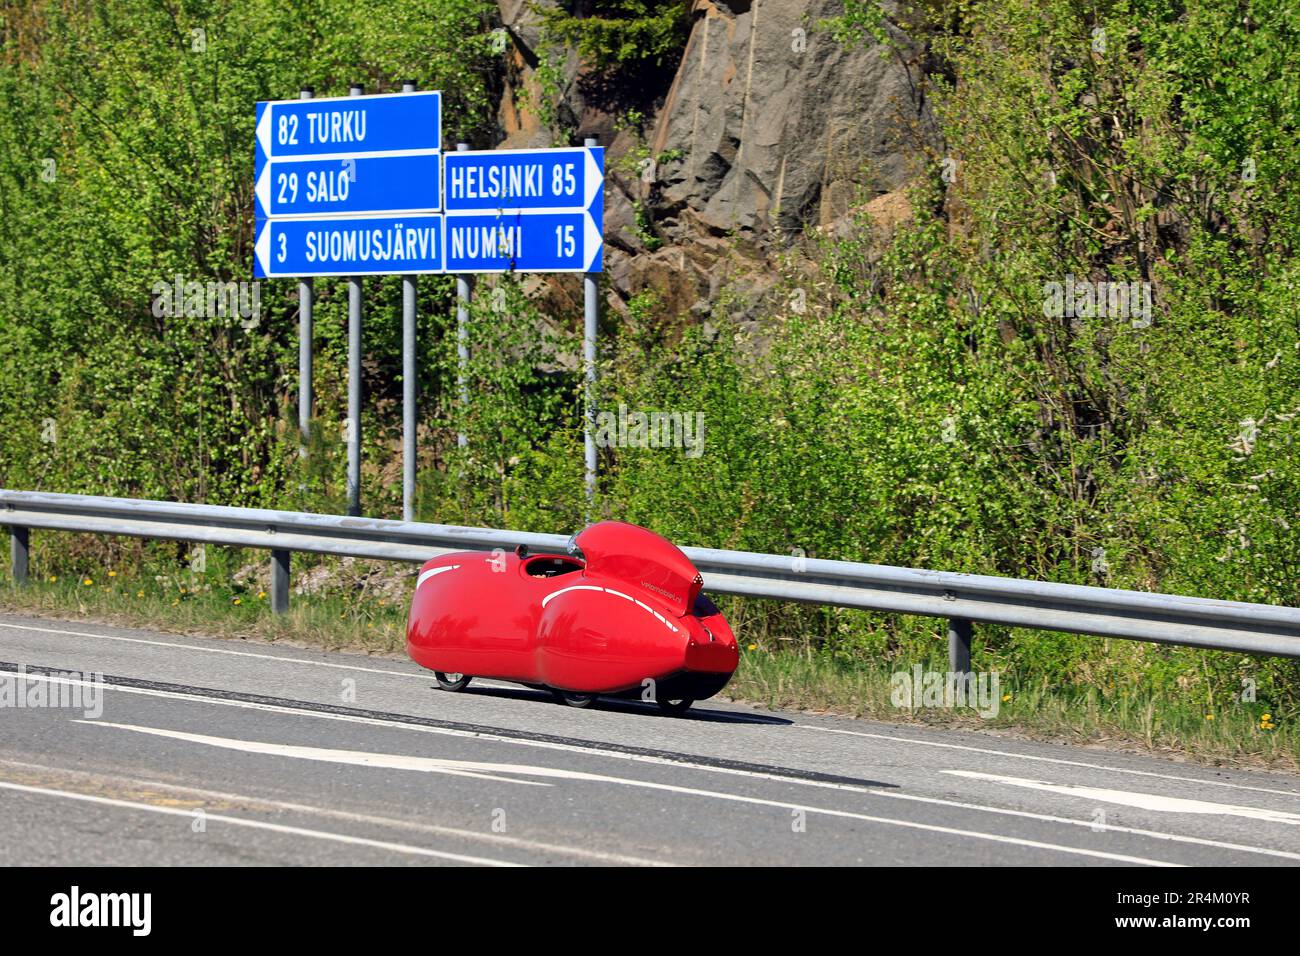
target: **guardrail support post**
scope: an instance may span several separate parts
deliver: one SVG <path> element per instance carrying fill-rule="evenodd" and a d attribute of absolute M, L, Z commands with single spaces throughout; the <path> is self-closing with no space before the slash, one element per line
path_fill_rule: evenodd
<path fill-rule="evenodd" d="M 11 534 L 11 558 L 12 578 L 15 585 L 26 585 L 28 581 L 30 546 L 29 528 L 12 525 L 9 529 Z"/>
<path fill-rule="evenodd" d="M 971 673 L 971 661 L 972 623 L 969 619 L 953 618 L 948 623 L 949 663 L 950 671 L 957 674 L 967 675 Z"/>
<path fill-rule="evenodd" d="M 272 563 L 271 572 L 271 606 L 273 613 L 282 614 L 288 612 L 289 604 L 290 558 L 291 552 L 287 550 L 273 549 L 271 553 Z"/>

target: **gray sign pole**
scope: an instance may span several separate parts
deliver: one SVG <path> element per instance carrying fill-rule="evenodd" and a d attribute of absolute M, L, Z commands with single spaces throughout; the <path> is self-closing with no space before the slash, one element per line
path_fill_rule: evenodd
<path fill-rule="evenodd" d="M 306 456 L 309 438 L 312 408 L 313 368 L 313 328 L 314 286 L 312 278 L 308 277 L 299 280 L 299 302 L 300 310 L 299 333 L 299 405 L 298 412 L 300 435 L 300 456 Z M 311 99 L 314 94 L 312 88 L 302 88 L 300 99 Z"/>
<path fill-rule="evenodd" d="M 585 273 L 584 278 L 584 313 L 583 358 L 585 375 L 584 410 L 585 488 L 589 511 L 594 502 L 596 490 L 598 461 L 595 441 L 597 361 L 597 336 L 599 316 L 598 273 Z M 597 147 L 599 142 L 594 138 L 586 138 L 583 144 L 587 147 Z"/>
<path fill-rule="evenodd" d="M 416 280 L 414 276 L 406 276 L 403 280 L 403 521 L 413 521 L 416 477 L 417 425 L 416 398 L 417 378 L 416 305 Z M 417 89 L 413 80 L 403 84 L 403 92 L 413 92 Z"/>
<path fill-rule="evenodd" d="M 468 403 L 467 367 L 469 359 L 468 328 L 469 309 L 472 291 L 471 276 L 462 274 L 457 276 L 457 343 L 458 365 L 457 383 L 461 414 L 465 414 Z M 467 444 L 467 438 L 464 432 L 460 431 L 457 437 L 457 445 L 464 448 Z M 459 142 L 456 149 L 461 152 L 468 151 L 469 145 L 463 142 Z"/>
<path fill-rule="evenodd" d="M 360 277 L 349 277 L 348 347 L 348 407 L 345 437 L 347 441 L 347 515 L 360 516 L 361 428 L 362 304 L 362 282 Z M 353 85 L 350 90 L 350 96 L 362 96 L 363 88 L 359 85 Z"/>

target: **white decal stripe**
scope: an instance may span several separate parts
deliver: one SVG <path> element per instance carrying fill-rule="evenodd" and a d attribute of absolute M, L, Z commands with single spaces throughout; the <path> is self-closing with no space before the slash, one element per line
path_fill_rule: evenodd
<path fill-rule="evenodd" d="M 439 574 L 444 572 L 458 569 L 461 565 L 452 565 L 450 566 L 444 566 L 430 569 L 421 573 L 417 580 L 417 589 L 428 579 Z"/>
<path fill-rule="evenodd" d="M 611 588 L 589 585 L 576 585 L 563 588 L 544 596 L 541 605 L 543 609 L 554 598 L 571 591 L 599 591 L 630 601 L 650 613 L 674 633 L 678 633 L 678 628 L 671 622 L 642 602 L 633 598 L 629 595 Z"/>
<path fill-rule="evenodd" d="M 541 604 L 543 609 L 554 598 L 565 593 L 573 591 L 603 591 L 602 587 L 587 585 L 576 585 L 567 587 L 551 593 L 544 597 Z"/>

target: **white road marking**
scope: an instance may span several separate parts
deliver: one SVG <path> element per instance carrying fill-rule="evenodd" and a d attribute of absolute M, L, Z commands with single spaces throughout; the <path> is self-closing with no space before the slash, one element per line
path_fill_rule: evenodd
<path fill-rule="evenodd" d="M 883 734 L 811 725 L 795 725 L 798 729 L 970 752 L 1146 777 L 1297 798 L 1300 792 L 1111 766 L 1089 762 L 936 741 L 929 741 Z M 321 667 L 380 674 L 428 681 L 429 674 L 406 672 L 219 648 L 96 633 L 37 627 L 0 621 L 0 627 L 36 632 L 123 642 Z M 515 684 L 475 678 L 476 685 L 514 690 Z M 654 759 L 583 748 L 587 752 L 655 762 Z M 522 741 L 512 738 L 492 738 L 513 743 L 526 743 L 536 746 L 564 746 Z M 401 725 L 430 732 L 461 733 L 456 731 Z M 337 715 L 314 714 L 338 719 L 365 720 Z M 213 698 L 201 698 L 207 701 L 226 704 L 237 703 Z M 115 687 L 120 690 L 139 691 L 133 688 Z M 196 695 L 181 695 L 186 699 L 195 699 Z M 722 773 L 722 768 L 703 768 Z M 164 692 L 149 692 L 165 697 Z M 386 726 L 393 726 L 391 721 L 383 721 Z M 1269 852 L 1260 848 L 1251 852 Z M 487 736 L 467 733 L 464 736 Z M 888 794 L 900 798 L 905 795 Z"/>
<path fill-rule="evenodd" d="M 535 852 L 567 856 L 613 864 L 662 868 L 678 866 L 674 863 L 611 852 L 548 843 L 495 833 L 472 830 L 363 813 L 333 809 L 268 798 L 135 778 L 115 777 L 114 781 L 149 790 L 192 796 L 207 800 L 250 805 L 254 808 L 268 807 L 289 812 L 306 814 L 382 827 L 483 842 Z M 15 760 L 0 760 L 0 766 L 10 767 L 47 774 L 68 774 L 67 769 Z M 71 771 L 81 776 L 84 771 Z"/>
<path fill-rule="evenodd" d="M 74 721 L 87 725 L 102 726 L 252 753 L 277 755 L 356 765 L 441 773 L 448 766 L 491 774 L 517 774 L 587 782 L 604 783 L 805 812 L 944 834 L 1133 864 L 1156 866 L 1182 866 L 1176 863 L 996 834 L 780 801 L 613 776 L 540 766 L 472 761 L 456 761 L 394 754 L 331 750 L 215 737 L 141 726 L 106 723 L 101 721 Z"/>
<path fill-rule="evenodd" d="M 1092 769 L 1115 773 L 1149 777 L 1174 781 L 1200 784 L 1260 793 L 1280 795 L 1300 800 L 1300 792 L 1238 784 L 1222 781 L 1110 766 L 1082 761 L 1037 755 L 937 741 L 929 741 L 891 735 L 811 725 L 794 725 L 800 729 L 890 741 L 894 743 L 909 744 L 956 750 Z"/>
<path fill-rule="evenodd" d="M 429 675 L 425 673 L 414 673 L 312 660 L 228 649 L 114 635 L 21 625 L 0 621 L 0 627 L 65 636 L 89 638 L 178 649 L 306 665 L 428 680 Z"/>
<path fill-rule="evenodd" d="M 417 672 L 399 671 L 260 653 L 212 647 L 97 633 L 21 625 L 0 621 L 0 627 L 64 636 L 88 638 L 154 646 L 295 664 L 393 676 L 427 681 L 431 679 L 431 674 L 422 670 Z M 475 684 L 512 690 L 519 685 L 476 677 Z"/>
<path fill-rule="evenodd" d="M 1165 813 L 1175 813 L 1234 816 L 1269 822 L 1296 825 L 1300 824 L 1300 814 L 1254 807 L 1216 803 L 1192 799 L 1110 789 L 1048 782 L 979 772 L 959 770 L 943 770 L 945 774 L 1009 785 Z"/>
<path fill-rule="evenodd" d="M 573 744 L 512 737 L 484 732 L 468 731 L 381 719 L 211 697 L 201 695 L 106 684 L 103 688 L 143 696 L 204 703 L 293 716 L 304 716 L 364 725 L 518 745 L 679 768 L 837 790 L 946 807 L 1124 833 L 1162 840 L 1299 860 L 1300 854 L 1203 838 L 1111 825 L 1100 826 L 1091 820 L 1083 820 L 910 794 L 852 784 L 794 778 L 787 776 L 664 758 L 653 755 L 613 751 Z M 27 674 L 29 680 L 43 679 L 58 683 L 87 683 L 79 680 Z M 13 674 L 17 673 L 0 669 L 0 673 Z"/>
<path fill-rule="evenodd" d="M 205 812 L 205 820 L 290 835 L 374 848 L 410 855 L 432 857 L 463 863 L 489 866 L 512 867 L 525 865 L 505 861 L 435 850 L 411 845 L 375 840 L 327 831 L 323 831 Z M 189 818 L 193 819 L 193 811 L 73 792 L 0 781 L 0 789 L 61 798 L 102 805 Z"/>
<path fill-rule="evenodd" d="M 312 760 L 341 764 L 445 774 L 534 786 L 548 787 L 552 784 L 495 775 L 493 771 L 501 769 L 512 772 L 511 766 L 400 755 L 245 741 L 96 720 L 73 720 L 72 722 L 89 726 L 108 727 L 252 753 Z"/>

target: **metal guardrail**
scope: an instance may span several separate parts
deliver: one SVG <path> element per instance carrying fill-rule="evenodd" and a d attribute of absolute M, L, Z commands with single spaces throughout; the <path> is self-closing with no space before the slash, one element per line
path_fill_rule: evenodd
<path fill-rule="evenodd" d="M 969 672 L 972 621 L 1048 630 L 1300 658 L 1300 608 L 809 558 L 683 547 L 703 576 L 708 592 L 945 618 L 949 621 L 950 667 L 955 672 Z M 523 543 L 531 550 L 563 551 L 568 539 L 562 535 L 195 504 L 5 490 L 0 488 L 0 525 L 9 526 L 14 581 L 25 584 L 29 562 L 29 529 L 95 533 L 267 549 L 272 555 L 271 605 L 276 612 L 285 612 L 289 601 L 289 555 L 295 551 L 417 563 L 446 551 L 512 549 Z"/>

